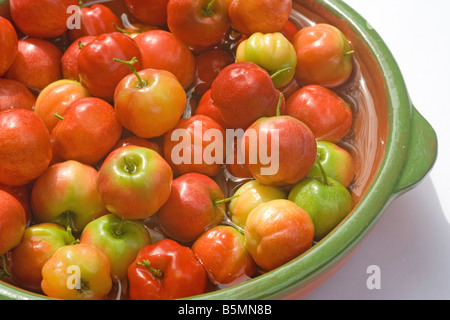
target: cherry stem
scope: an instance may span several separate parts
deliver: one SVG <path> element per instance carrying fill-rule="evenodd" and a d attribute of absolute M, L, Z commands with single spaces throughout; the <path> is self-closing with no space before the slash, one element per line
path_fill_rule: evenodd
<path fill-rule="evenodd" d="M 277 106 L 276 115 L 279 116 L 281 115 L 281 107 L 284 95 L 282 95 L 284 94 L 280 92 L 279 99 Z"/>
<path fill-rule="evenodd" d="M 114 23 L 113 24 L 114 28 L 118 31 L 125 34 L 130 34 L 132 33 L 118 26 Z"/>
<path fill-rule="evenodd" d="M 8 271 L 6 267 L 6 259 L 5 255 L 0 256 L 2 257 L 2 269 L 0 274 L 0 278 L 4 276 L 5 275 L 9 277 L 13 276 L 8 272 Z"/>
<path fill-rule="evenodd" d="M 126 61 L 115 58 L 113 59 L 115 62 L 119 62 L 124 64 L 128 66 L 132 72 L 137 78 L 138 79 L 138 83 L 137 87 L 140 88 L 147 86 L 147 82 L 142 79 L 139 74 L 133 66 L 133 64 L 134 64 L 138 61 L 136 57 L 132 57 L 134 58 L 129 61 Z"/>
<path fill-rule="evenodd" d="M 80 41 L 78 41 L 78 48 L 81 50 L 85 45 Z"/>
<path fill-rule="evenodd" d="M 207 6 L 203 8 L 203 14 L 209 16 L 213 15 L 213 11 L 212 8 L 216 0 L 213 0 L 209 2 Z"/>
<path fill-rule="evenodd" d="M 239 197 L 239 194 L 236 194 L 231 197 L 219 200 L 214 201 L 215 206 L 216 205 L 229 202 L 238 197 Z"/>
<path fill-rule="evenodd" d="M 287 67 L 282 69 L 281 69 L 277 71 L 271 75 L 270 76 L 270 77 L 272 80 L 278 76 L 282 73 L 288 71 L 292 70 L 291 69 L 291 67 Z"/>
<path fill-rule="evenodd" d="M 83 7 L 84 5 L 83 1 L 82 0 L 78 0 L 78 3 L 79 7 Z"/>
<path fill-rule="evenodd" d="M 54 113 L 54 116 L 59 119 L 61 120 L 65 120 L 63 119 L 65 118 L 57 113 Z"/>
<path fill-rule="evenodd" d="M 163 273 L 161 270 L 154 268 L 150 266 L 150 261 L 145 259 L 141 261 L 138 261 L 136 264 L 140 266 L 143 266 L 149 270 L 156 278 L 161 279 L 163 278 Z"/>
<path fill-rule="evenodd" d="M 121 220 L 119 224 L 115 230 L 113 231 L 113 235 L 116 237 L 121 237 L 123 233 L 123 228 L 126 222 L 126 220 L 125 218 L 121 218 Z"/>
<path fill-rule="evenodd" d="M 345 53 L 344 52 L 344 56 L 350 55 L 355 53 L 355 51 L 353 50 L 351 50 L 349 51 Z"/>
<path fill-rule="evenodd" d="M 328 186 L 329 184 L 328 180 L 327 175 L 323 167 L 319 158 L 320 156 L 320 155 L 318 152 L 316 162 L 321 172 L 323 180 L 324 185 Z"/>
<path fill-rule="evenodd" d="M 73 223 L 70 213 L 71 212 L 66 212 L 65 215 L 65 219 L 66 229 L 70 236 L 71 235 L 72 237 L 72 230 L 71 226 Z"/>
<path fill-rule="evenodd" d="M 125 169 L 128 173 L 132 174 L 136 172 L 137 166 L 126 157 L 123 158 L 125 165 Z"/>
<path fill-rule="evenodd" d="M 69 235 L 69 236 L 73 236 L 71 227 L 70 227 L 68 222 L 67 221 L 66 224 L 66 230 Z M 66 218 L 66 221 L 69 219 L 67 218 Z M 77 240 L 73 241 L 76 242 L 77 242 Z"/>

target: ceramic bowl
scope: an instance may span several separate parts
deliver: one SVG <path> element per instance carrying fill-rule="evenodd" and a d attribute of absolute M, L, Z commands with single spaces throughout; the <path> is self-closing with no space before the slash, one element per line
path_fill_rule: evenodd
<path fill-rule="evenodd" d="M 236 286 L 194 297 L 190 299 L 242 299 L 249 300 L 272 299 L 300 299 L 324 282 L 346 262 L 356 250 L 392 200 L 416 186 L 432 168 L 437 156 L 437 139 L 434 130 L 415 108 L 410 99 L 401 73 L 391 53 L 375 30 L 371 28 L 367 21 L 342 1 L 314 0 L 293 0 L 292 21 L 299 27 L 321 22 L 333 24 L 342 31 L 351 42 L 354 50 L 355 69 L 349 82 L 336 90 L 350 102 L 355 115 L 354 128 L 345 141 L 357 164 L 356 178 L 351 187 L 352 195 L 356 204 L 353 210 L 339 226 L 305 253 L 281 267 Z M 46 299 L 46 297 L 0 282 L 0 299 Z"/>
<path fill-rule="evenodd" d="M 357 249 L 392 200 L 416 186 L 427 174 L 435 163 L 437 152 L 437 137 L 432 127 L 417 111 L 411 101 L 397 63 L 381 38 L 365 19 L 342 1 L 312 0 L 293 0 L 292 21 L 299 27 L 317 23 L 329 23 L 339 28 L 351 42 L 355 53 L 355 70 L 349 82 L 336 90 L 352 105 L 355 116 L 353 132 L 345 139 L 357 165 L 356 179 L 351 187 L 356 206 L 346 219 L 329 234 L 302 255 L 277 269 L 237 286 L 196 297 L 200 299 L 301 299 L 325 281 L 343 265 Z"/>

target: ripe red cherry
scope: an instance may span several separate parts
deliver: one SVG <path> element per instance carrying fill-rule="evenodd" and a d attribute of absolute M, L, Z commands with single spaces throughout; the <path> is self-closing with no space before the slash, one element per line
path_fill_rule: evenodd
<path fill-rule="evenodd" d="M 16 55 L 18 47 L 18 37 L 16 32 L 12 24 L 6 19 L 0 16 L 0 43 L 2 44 L 0 48 L 0 77 L 4 75 L 9 68 L 13 61 Z"/>
<path fill-rule="evenodd" d="M 97 37 L 82 48 L 78 56 L 78 65 L 80 81 L 83 86 L 88 90 L 91 95 L 108 101 L 112 101 L 116 87 L 121 80 L 127 75 L 131 73 L 130 68 L 122 63 L 115 62 L 113 58 L 128 61 L 136 57 L 135 69 L 140 71 L 142 58 L 139 48 L 133 39 L 119 32 L 104 34 Z"/>
<path fill-rule="evenodd" d="M 82 7 L 80 11 L 80 28 L 69 29 L 68 33 L 69 37 L 72 42 L 82 37 L 87 36 L 98 36 L 103 34 L 117 31 L 116 26 L 120 28 L 122 27 L 122 23 L 118 16 L 109 8 L 101 4 L 96 4 L 89 7 Z"/>
<path fill-rule="evenodd" d="M 78 0 L 10 0 L 10 6 L 11 16 L 18 29 L 28 36 L 30 37 L 47 38 L 55 38 L 64 34 L 68 28 L 67 23 L 72 13 L 67 9 L 71 6 L 78 6 Z"/>
<path fill-rule="evenodd" d="M 306 177 L 312 168 L 316 160 L 317 154 L 317 144 L 314 135 L 308 126 L 294 117 L 283 115 L 278 115 L 273 117 L 263 117 L 254 122 L 245 132 L 241 143 L 241 149 L 244 154 L 247 167 L 252 175 L 261 183 L 266 185 L 281 186 L 286 186 L 296 183 Z"/>
<path fill-rule="evenodd" d="M 231 64 L 223 69 L 212 84 L 211 91 L 211 98 L 214 104 L 219 110 L 225 122 L 234 128 L 241 128 L 245 129 L 262 116 L 275 116 L 279 97 L 279 93 L 274 86 L 273 82 L 266 70 L 252 63 L 244 62 Z"/>
<path fill-rule="evenodd" d="M 233 0 L 230 5 L 229 10 L 229 16 L 233 27 L 241 33 L 248 36 L 256 32 L 271 33 L 281 31 L 289 19 L 292 6 L 292 0 Z"/>
<path fill-rule="evenodd" d="M 12 109 L 0 112 L 0 184 L 15 186 L 25 185 L 41 175 L 47 168 L 50 162 L 52 155 L 50 136 L 47 128 L 41 119 L 32 111 L 24 109 Z"/>
<path fill-rule="evenodd" d="M 194 47 L 207 47 L 219 43 L 225 36 L 230 26 L 228 15 L 228 1 L 224 0 L 170 0 L 168 4 L 167 11 L 168 16 L 167 21 L 169 30 L 172 32 L 188 45 Z"/>
<path fill-rule="evenodd" d="M 218 109 L 214 104 L 211 98 L 211 89 L 210 89 L 204 93 L 199 102 L 195 110 L 194 115 L 202 115 L 207 116 L 214 120 L 215 121 L 225 129 L 229 128 L 229 125 L 225 122 Z"/>
<path fill-rule="evenodd" d="M 207 176 L 197 173 L 189 173 L 181 176 L 173 180 L 169 198 L 161 208 L 157 214 L 158 220 L 164 232 L 172 238 L 178 241 L 185 242 L 195 241 L 204 231 L 218 224 L 224 219 L 225 207 L 225 203 L 220 202 L 225 198 L 224 194 L 219 185 L 212 179 Z"/>
<path fill-rule="evenodd" d="M 61 63 L 62 51 L 55 45 L 48 40 L 36 38 L 27 38 L 18 41 L 18 49 L 16 57 L 4 77 L 19 81 L 31 89 L 42 90 L 49 84 L 61 78 Z"/>
<path fill-rule="evenodd" d="M 67 160 L 75 160 L 88 165 L 96 165 L 101 159 L 105 157 L 118 141 L 122 133 L 122 127 L 116 118 L 114 108 L 108 103 L 101 99 L 93 97 L 86 97 L 75 100 L 64 111 L 62 120 L 56 125 L 52 131 L 52 137 L 55 150 L 61 157 Z"/>
<path fill-rule="evenodd" d="M 294 37 L 293 44 L 297 55 L 296 78 L 305 85 L 315 84 L 324 86 L 328 88 L 334 88 L 346 82 L 349 78 L 353 69 L 353 51 L 349 42 L 344 34 L 337 28 L 331 25 L 322 23 L 300 29 Z"/>
<path fill-rule="evenodd" d="M 333 91 L 324 87 L 316 85 L 309 85 L 298 90 L 289 97 L 286 102 L 285 114 L 296 118 L 305 123 L 312 131 L 316 139 L 332 142 L 339 142 L 349 131 L 352 125 L 352 111 L 349 105 L 339 96 Z"/>
<path fill-rule="evenodd" d="M 24 85 L 16 80 L 0 78 L 0 111 L 15 108 L 21 108 L 31 110 L 35 104 L 36 100 L 36 96 L 32 94 L 28 88 Z"/>
<path fill-rule="evenodd" d="M 0 257 L 10 250 L 17 246 L 20 242 L 26 226 L 26 217 L 24 209 L 18 200 L 10 194 L 0 189 Z"/>
<path fill-rule="evenodd" d="M 96 36 L 84 36 L 79 38 L 70 45 L 64 53 L 61 59 L 62 75 L 64 79 L 79 81 L 78 60 L 78 56 L 81 48 L 93 40 Z"/>
<path fill-rule="evenodd" d="M 166 70 L 174 74 L 184 89 L 187 89 L 193 82 L 195 75 L 195 68 L 196 64 L 194 55 L 185 43 L 184 43 L 172 33 L 164 30 L 150 30 L 137 35 L 134 39 L 140 50 L 142 55 L 142 68 L 145 69 L 149 68 Z M 164 51 L 164 55 L 160 53 Z"/>
<path fill-rule="evenodd" d="M 203 115 L 195 115 L 186 119 L 181 119 L 173 130 L 165 134 L 163 148 L 166 161 L 171 165 L 175 175 L 180 175 L 194 172 L 203 174 L 212 177 L 218 174 L 225 159 L 226 141 L 225 142 L 226 133 L 222 126 L 212 119 Z M 220 150 L 214 148 L 216 145 Z M 181 132 L 181 137 L 177 134 Z"/>
<path fill-rule="evenodd" d="M 227 66 L 233 63 L 234 59 L 231 53 L 225 50 L 221 49 L 211 49 L 203 52 L 196 56 L 196 80 L 194 84 L 196 93 L 201 96 L 208 90 L 211 88 L 212 83 L 221 71 Z"/>
<path fill-rule="evenodd" d="M 126 6 L 130 12 L 136 19 L 145 24 L 156 26 L 164 26 L 167 22 L 167 7 L 169 0 L 155 0 L 151 1 L 145 0 L 125 0 Z"/>

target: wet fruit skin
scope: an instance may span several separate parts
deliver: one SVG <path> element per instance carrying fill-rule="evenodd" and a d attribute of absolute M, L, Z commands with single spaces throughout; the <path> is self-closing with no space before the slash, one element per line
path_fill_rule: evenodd
<path fill-rule="evenodd" d="M 284 26 L 287 22 L 292 8 L 292 0 L 233 0 L 230 5 L 229 10 L 229 14 L 232 25 L 240 32 L 248 36 L 256 32 L 269 33 L 281 31 Z"/>
<path fill-rule="evenodd" d="M 310 85 L 300 88 L 287 98 L 284 114 L 292 116 L 305 123 L 312 131 L 317 140 L 327 141 L 337 143 L 341 141 L 350 130 L 353 123 L 353 116 L 352 111 L 348 103 L 343 100 L 340 96 L 330 89 L 317 85 Z"/>
<path fill-rule="evenodd" d="M 149 68 L 166 70 L 174 74 L 184 89 L 188 89 L 194 80 L 196 66 L 195 57 L 186 44 L 176 37 L 173 33 L 163 30 L 149 30 L 138 35 L 134 38 L 141 51 L 142 57 L 142 68 L 145 69 Z M 160 54 L 162 51 L 166 51 L 164 55 Z"/>
<path fill-rule="evenodd" d="M 46 38 L 55 38 L 64 34 L 68 28 L 67 27 L 67 21 L 70 15 L 67 11 L 70 6 L 77 6 L 79 1 L 73 0 L 10 0 L 10 8 L 11 16 L 15 23 L 21 31 L 29 37 Z"/>
<path fill-rule="evenodd" d="M 42 119 L 50 133 L 51 133 L 54 128 L 61 120 L 55 116 L 55 113 L 61 116 L 63 115 L 66 108 L 73 102 L 78 99 L 90 96 L 86 89 L 77 81 L 66 79 L 60 79 L 46 86 L 39 94 L 36 99 L 33 111 Z"/>
<path fill-rule="evenodd" d="M 211 98 L 211 88 L 204 93 L 199 102 L 195 110 L 194 115 L 202 115 L 207 116 L 215 121 L 225 129 L 229 128 L 229 126 L 224 120 L 216 106 L 214 104 Z"/>
<path fill-rule="evenodd" d="M 140 0 L 125 0 L 125 4 L 128 9 L 134 17 L 135 17 L 141 22 L 149 25 L 156 26 L 162 26 L 166 24 L 167 18 L 167 8 L 168 0 L 156 0 L 152 1 Z"/>
<path fill-rule="evenodd" d="M 192 249 L 197 258 L 200 260 L 207 271 L 210 281 L 216 285 L 225 285 L 236 284 L 248 280 L 256 271 L 256 266 L 251 256 L 245 246 L 245 238 L 243 234 L 235 228 L 231 226 L 218 226 L 208 230 L 197 239 L 192 246 Z"/>
<path fill-rule="evenodd" d="M 127 270 L 129 266 L 135 258 L 139 250 L 144 246 L 151 243 L 151 238 L 149 232 L 141 221 L 135 221 L 124 219 L 112 214 L 107 214 L 92 221 L 84 228 L 80 239 L 80 243 L 87 243 L 93 245 L 106 254 L 111 264 L 111 275 L 123 280 L 127 278 Z"/>
<path fill-rule="evenodd" d="M 334 26 L 327 24 L 315 24 L 317 25 L 307 27 L 300 29 L 294 37 L 293 43 L 297 56 L 297 62 L 296 79 L 305 85 L 315 84 L 330 88 L 334 88 L 339 86 L 348 80 L 353 70 L 353 54 L 350 44 L 343 33 Z"/>
<path fill-rule="evenodd" d="M 41 287 L 43 291 L 47 296 L 58 299 L 73 300 L 101 300 L 105 298 L 111 290 L 112 286 L 112 280 L 110 274 L 110 263 L 107 257 L 102 251 L 91 245 L 87 244 L 74 244 L 61 247 L 55 253 L 44 265 L 42 269 L 43 279 L 41 283 Z M 77 274 L 79 277 L 79 287 L 76 286 Z"/>
<path fill-rule="evenodd" d="M 33 225 L 26 229 L 19 245 L 11 251 L 11 266 L 10 270 L 13 276 L 14 281 L 25 288 L 36 291 L 40 290 L 42 278 L 42 268 L 46 261 L 52 257 L 56 250 L 63 246 L 74 243 L 76 239 L 66 228 L 53 223 L 42 223 Z"/>
<path fill-rule="evenodd" d="M 129 267 L 128 272 L 130 300 L 164 300 L 177 299 L 205 293 L 207 288 L 207 277 L 205 269 L 195 256 L 190 247 L 184 246 L 170 239 L 163 239 L 152 244 L 147 245 L 141 248 L 135 260 Z"/>
<path fill-rule="evenodd" d="M 353 207 L 353 201 L 350 192 L 339 182 L 329 177 L 325 183 L 322 178 L 317 177 L 315 178 L 307 178 L 295 185 L 291 191 L 288 198 L 302 208 L 307 211 L 313 221 L 315 231 L 314 236 L 314 240 L 318 241 L 328 234 L 334 228 L 348 215 Z"/>
<path fill-rule="evenodd" d="M 7 253 L 10 250 L 16 247 L 20 242 L 26 227 L 26 218 L 25 211 L 20 202 L 13 196 L 5 191 L 0 190 L 0 257 Z"/>
<path fill-rule="evenodd" d="M 101 4 L 95 4 L 89 7 L 82 7 L 80 11 L 80 28 L 73 28 L 68 31 L 68 36 L 72 42 L 77 42 L 81 37 L 90 36 L 97 36 L 102 34 L 109 33 L 117 31 L 116 26 L 120 28 L 122 27 L 122 23 L 119 17 L 112 12 L 109 8 Z"/>
<path fill-rule="evenodd" d="M 198 95 L 203 96 L 206 92 L 210 90 L 212 83 L 219 73 L 227 66 L 234 62 L 234 58 L 232 54 L 226 50 L 222 49 L 211 49 L 202 52 L 196 56 L 196 75 L 194 85 L 195 91 Z"/>
<path fill-rule="evenodd" d="M 25 211 L 27 226 L 31 221 L 30 197 L 30 193 L 29 186 L 27 185 L 18 186 L 14 186 L 2 185 L 0 184 L 0 190 L 4 191 L 10 194 L 16 198 L 22 205 Z"/>
<path fill-rule="evenodd" d="M 239 196 L 230 201 L 229 211 L 232 221 L 237 225 L 243 229 L 245 228 L 246 221 L 249 214 L 253 209 L 262 203 L 272 200 L 279 199 L 287 199 L 287 194 L 280 188 L 261 184 L 261 183 L 256 180 L 252 180 L 243 184 L 234 194 Z"/>
<path fill-rule="evenodd" d="M 155 214 L 167 200 L 170 194 L 171 187 L 173 176 L 172 170 L 170 166 L 159 153 L 151 149 L 130 145 L 116 149 L 110 153 L 101 166 L 97 178 L 97 187 L 104 203 L 110 213 L 113 213 L 123 218 L 132 220 L 139 219 L 145 219 Z"/>
<path fill-rule="evenodd" d="M 13 26 L 10 21 L 0 15 L 0 43 L 2 43 L 2 46 L 0 50 L 0 77 L 4 75 L 9 68 L 13 61 L 16 55 L 18 47 L 18 37 L 16 32 Z"/>
<path fill-rule="evenodd" d="M 221 71 L 212 84 L 211 91 L 211 98 L 214 104 L 218 109 L 225 122 L 231 127 L 237 129 L 246 129 L 254 122 L 261 117 L 276 115 L 277 105 L 279 98 L 279 93 L 276 89 L 267 71 L 251 62 L 234 63 L 226 67 Z"/>
<path fill-rule="evenodd" d="M 103 100 L 93 97 L 84 97 L 76 100 L 69 105 L 64 111 L 62 117 L 52 131 L 52 137 L 55 151 L 65 160 L 76 160 L 82 163 L 94 166 L 102 159 L 107 156 L 110 151 L 120 138 L 122 134 L 122 127 L 116 117 L 114 108 L 109 104 Z"/>
<path fill-rule="evenodd" d="M 262 67 L 270 73 L 273 77 L 272 79 L 276 88 L 278 89 L 286 86 L 291 82 L 294 77 L 297 61 L 295 50 L 290 41 L 280 32 L 263 34 L 260 31 L 252 34 L 249 38 L 241 42 L 237 48 L 236 57 L 236 62 L 252 62 Z"/>
<path fill-rule="evenodd" d="M 272 270 L 282 265 L 311 248 L 314 234 L 314 225 L 308 213 L 291 201 L 284 199 L 277 199 L 261 204 L 251 211 L 247 219 L 246 225 L 244 230 L 246 239 L 245 244 L 257 265 L 267 271 Z"/>
<path fill-rule="evenodd" d="M 218 184 L 208 176 L 196 173 L 189 173 L 174 179 L 169 199 L 167 201 L 158 212 L 157 217 L 162 230 L 173 239 L 186 243 L 193 241 L 209 228 L 218 224 L 224 219 L 225 211 L 225 203 L 215 204 L 216 201 L 224 199 L 225 195 Z"/>
<path fill-rule="evenodd" d="M 47 168 L 52 157 L 52 152 L 49 132 L 42 120 L 32 111 L 24 109 L 13 109 L 0 112 L 0 170 L 2 173 L 0 177 L 0 184 L 15 186 L 25 185 L 41 175 Z"/>
<path fill-rule="evenodd" d="M 60 79 L 62 73 L 60 60 L 63 53 L 58 47 L 51 42 L 45 39 L 35 38 L 25 38 L 18 41 L 18 50 L 15 59 L 4 76 L 5 78 L 17 80 L 22 83 L 30 89 L 37 90 L 41 90 L 51 83 Z"/>
<path fill-rule="evenodd" d="M 209 146 L 220 146 L 223 151 L 226 147 L 226 142 L 215 137 L 208 139 L 204 138 L 208 132 L 214 132 L 222 137 L 226 137 L 225 129 L 215 121 L 207 116 L 198 114 L 186 119 L 181 119 L 175 128 L 164 136 L 164 142 L 163 146 L 165 159 L 171 166 L 176 177 L 188 173 L 200 173 L 212 177 L 216 176 L 219 173 L 225 157 L 225 151 L 220 155 L 219 150 L 208 153 Z M 176 136 L 178 132 L 184 133 L 181 137 Z M 180 146 L 186 147 L 181 153 Z"/>
<path fill-rule="evenodd" d="M 19 82 L 15 80 L 10 79 L 0 78 L 0 111 L 2 111 L 13 108 L 20 108 L 25 109 L 32 110 L 34 105 L 36 101 L 36 97 L 26 86 Z"/>
<path fill-rule="evenodd" d="M 207 47 L 219 43 L 225 36 L 229 29 L 228 8 L 228 1 L 224 0 L 217 0 L 213 3 L 211 8 L 207 8 L 212 1 L 206 0 L 170 0 L 167 7 L 167 23 L 169 30 L 190 47 Z"/>
<path fill-rule="evenodd" d="M 83 47 L 78 54 L 78 66 L 80 82 L 85 89 L 93 96 L 103 99 L 109 102 L 113 100 L 116 87 L 121 80 L 127 75 L 131 73 L 130 69 L 125 65 L 114 61 L 114 58 L 127 61 L 136 57 L 137 61 L 134 67 L 138 72 L 141 68 L 141 53 L 134 40 L 126 35 L 119 32 L 114 32 L 98 36 Z"/>
<path fill-rule="evenodd" d="M 79 38 L 75 41 L 71 43 L 71 44 L 63 54 L 61 59 L 61 63 L 62 73 L 63 79 L 74 80 L 80 82 L 79 76 L 78 63 L 78 55 L 82 47 L 94 39 L 95 39 L 95 36 L 84 36 Z"/>
<path fill-rule="evenodd" d="M 355 161 L 349 151 L 338 145 L 328 141 L 317 141 L 318 159 L 328 175 L 342 184 L 346 187 L 348 187 L 355 177 L 356 171 Z M 315 163 L 311 171 L 309 172 L 308 177 L 318 177 L 322 176 L 320 169 L 317 163 Z"/>
<path fill-rule="evenodd" d="M 146 85 L 142 84 L 135 74 L 131 74 L 121 79 L 117 85 L 114 92 L 114 106 L 117 118 L 121 125 L 130 131 L 135 135 L 144 138 L 152 138 L 161 136 L 174 128 L 178 123 L 186 105 L 186 93 L 175 75 L 166 70 L 148 68 L 137 72 L 141 79 Z"/>
<path fill-rule="evenodd" d="M 247 167 L 257 181 L 263 184 L 275 186 L 285 186 L 296 183 L 306 177 L 313 166 L 317 155 L 317 143 L 311 130 L 302 122 L 290 116 L 261 117 L 247 129 L 244 134 L 241 147 L 246 157 L 246 163 Z M 265 148 L 263 142 L 266 142 L 267 154 L 274 156 L 268 159 L 264 159 L 264 152 L 257 151 Z M 251 160 L 254 154 L 258 155 L 257 159 Z M 296 139 L 291 139 L 291 137 L 296 137 Z"/>
<path fill-rule="evenodd" d="M 39 223 L 48 222 L 56 223 L 64 227 L 69 226 L 76 235 L 80 234 L 86 225 L 91 221 L 107 213 L 106 208 L 101 199 L 98 191 L 96 187 L 97 170 L 91 166 L 72 160 L 57 163 L 49 167 L 34 183 L 31 194 L 31 204 L 34 220 Z"/>

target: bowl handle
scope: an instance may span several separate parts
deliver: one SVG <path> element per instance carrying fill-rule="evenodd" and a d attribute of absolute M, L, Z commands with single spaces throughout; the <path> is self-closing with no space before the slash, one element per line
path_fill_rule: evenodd
<path fill-rule="evenodd" d="M 412 119 L 410 133 L 410 140 L 408 146 L 408 150 L 402 172 L 396 186 L 396 192 L 400 194 L 405 192 L 413 188 L 426 176 L 433 166 L 437 157 L 437 136 L 434 130 L 424 117 L 412 106 Z"/>

